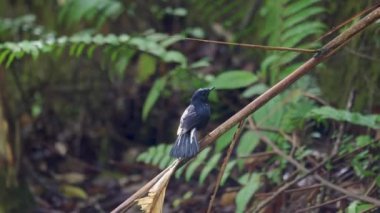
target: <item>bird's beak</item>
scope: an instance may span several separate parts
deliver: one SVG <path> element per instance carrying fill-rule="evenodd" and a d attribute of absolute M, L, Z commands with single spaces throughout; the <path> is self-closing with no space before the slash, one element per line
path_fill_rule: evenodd
<path fill-rule="evenodd" d="M 215 88 L 216 87 L 214 87 L 207 88 L 211 91 L 215 89 Z"/>

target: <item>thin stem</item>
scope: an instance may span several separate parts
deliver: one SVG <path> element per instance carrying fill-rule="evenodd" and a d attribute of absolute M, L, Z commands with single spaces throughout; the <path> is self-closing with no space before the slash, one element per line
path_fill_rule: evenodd
<path fill-rule="evenodd" d="M 250 44 L 240 43 L 228 42 L 212 40 L 201 39 L 193 38 L 185 38 L 185 40 L 195 41 L 202 42 L 220 44 L 232 46 L 238 46 L 252 48 L 268 50 L 283 51 L 291 52 L 308 53 L 315 53 L 319 51 L 317 50 L 312 49 L 296 48 L 281 47 L 275 46 L 270 46 L 260 45 Z"/>
<path fill-rule="evenodd" d="M 234 134 L 233 138 L 226 155 L 223 161 L 223 163 L 218 174 L 214 189 L 209 204 L 208 208 L 207 213 L 211 213 L 212 208 L 216 195 L 217 192 L 226 167 L 236 143 L 237 143 L 238 139 L 239 138 L 241 134 L 243 129 L 242 127 L 245 122 L 243 121 L 241 121 L 238 126 L 236 131 Z"/>

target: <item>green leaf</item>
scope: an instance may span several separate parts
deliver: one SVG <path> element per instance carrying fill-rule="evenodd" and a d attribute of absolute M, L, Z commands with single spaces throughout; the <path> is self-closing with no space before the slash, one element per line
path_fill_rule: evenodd
<path fill-rule="evenodd" d="M 293 27 L 298 24 L 309 19 L 313 16 L 315 15 L 322 14 L 324 11 L 325 13 L 325 8 L 319 7 L 310 7 L 299 12 L 293 16 L 289 17 L 286 22 L 285 22 L 283 27 L 286 29 Z"/>
<path fill-rule="evenodd" d="M 228 163 L 223 174 L 220 184 L 222 186 L 224 185 L 228 177 L 230 177 L 230 175 L 232 171 L 232 170 L 236 164 L 237 162 L 238 161 L 234 160 L 229 162 Z"/>
<path fill-rule="evenodd" d="M 184 39 L 184 37 L 179 35 L 175 35 L 171 36 L 166 39 L 160 43 L 161 46 L 166 48 L 167 47 Z"/>
<path fill-rule="evenodd" d="M 358 136 L 356 139 L 356 145 L 359 147 L 365 146 L 372 143 L 373 142 L 372 138 L 368 135 L 360 135 L 362 136 Z"/>
<path fill-rule="evenodd" d="M 162 59 L 166 62 L 175 62 L 179 63 L 183 66 L 185 66 L 187 62 L 187 60 L 185 56 L 181 53 L 177 51 L 167 51 L 162 57 Z"/>
<path fill-rule="evenodd" d="M 380 187 L 380 175 L 376 177 L 376 183 L 377 187 Z"/>
<path fill-rule="evenodd" d="M 146 161 L 145 161 L 148 156 L 148 152 L 144 152 L 140 154 L 139 154 L 136 159 L 136 162 L 142 162 L 146 163 Z"/>
<path fill-rule="evenodd" d="M 208 152 L 209 153 L 211 149 L 212 148 L 208 147 L 198 154 L 195 160 L 191 162 L 191 164 L 187 167 L 185 175 L 185 179 L 188 181 L 190 180 L 192 176 L 195 172 L 196 169 L 202 164 L 203 164 L 208 156 Z"/>
<path fill-rule="evenodd" d="M 91 46 L 87 48 L 87 56 L 88 58 L 92 58 L 94 52 L 97 47 L 96 45 L 91 45 Z"/>
<path fill-rule="evenodd" d="M 144 162 L 148 164 L 150 164 L 152 161 L 156 153 L 156 148 L 154 147 L 150 147 L 147 152 L 148 154 L 145 159 Z"/>
<path fill-rule="evenodd" d="M 221 153 L 216 153 L 218 154 L 214 154 L 209 161 L 208 160 L 205 166 L 201 172 L 201 173 L 199 177 L 199 183 L 202 184 L 203 184 L 205 180 L 209 174 L 212 170 L 212 169 L 216 168 L 216 166 L 221 156 Z"/>
<path fill-rule="evenodd" d="M 347 208 L 347 213 L 360 213 L 365 212 L 370 209 L 374 207 L 374 205 L 372 204 L 363 203 L 359 201 L 356 200 L 356 201 L 351 202 L 349 206 Z"/>
<path fill-rule="evenodd" d="M 144 39 L 140 37 L 134 37 L 130 39 L 129 42 L 131 44 L 135 46 L 140 50 L 144 50 L 145 52 L 146 48 L 146 39 Z"/>
<path fill-rule="evenodd" d="M 230 71 L 224 72 L 216 77 L 211 83 L 211 86 L 213 86 L 217 89 L 235 89 L 249 86 L 251 84 L 257 81 L 257 77 L 252 73 L 247 71 L 242 71 L 238 70 L 240 71 Z"/>
<path fill-rule="evenodd" d="M 16 53 L 12 52 L 14 53 L 9 54 L 11 55 L 9 56 L 5 66 L 6 68 L 10 68 L 9 67 L 12 63 L 16 55 Z"/>
<path fill-rule="evenodd" d="M 254 194 L 260 187 L 260 183 L 261 183 L 260 179 L 261 175 L 257 173 L 252 173 L 245 185 L 243 187 L 238 193 L 235 200 L 236 206 L 236 212 L 243 212 L 245 211 L 248 204 Z"/>
<path fill-rule="evenodd" d="M 308 7 L 318 2 L 320 0 L 309 0 L 307 1 L 296 1 L 289 3 L 289 5 L 285 8 L 284 13 L 285 16 L 289 16 L 294 14 L 298 12 L 303 10 L 303 9 Z"/>
<path fill-rule="evenodd" d="M 170 156 L 171 145 L 166 145 L 166 147 L 164 153 L 165 153 L 164 156 L 159 163 L 159 168 L 162 169 L 166 168 L 174 159 Z"/>
<path fill-rule="evenodd" d="M 286 97 L 286 95 L 280 95 L 269 101 L 269 102 L 254 113 L 253 116 L 255 120 L 259 126 L 268 127 L 279 128 L 282 121 L 283 121 L 283 117 L 285 113 L 284 104 L 285 106 L 284 100 L 290 97 Z"/>
<path fill-rule="evenodd" d="M 82 54 L 83 50 L 84 49 L 86 45 L 84 43 L 80 43 L 82 44 L 79 44 L 76 50 L 75 55 L 77 57 L 78 57 Z"/>
<path fill-rule="evenodd" d="M 152 41 L 156 42 L 160 42 L 169 37 L 167 34 L 161 33 L 153 33 L 148 35 L 147 34 L 146 38 Z"/>
<path fill-rule="evenodd" d="M 144 103 L 142 115 L 143 120 L 145 121 L 151 109 L 159 97 L 164 88 L 165 87 L 167 78 L 165 77 L 161 77 L 155 81 Z"/>
<path fill-rule="evenodd" d="M 338 121 L 343 121 L 358 125 L 369 127 L 375 129 L 376 129 L 380 128 L 380 122 L 379 120 L 380 116 L 375 114 L 371 115 L 364 115 L 356 112 L 352 112 L 345 110 L 339 110 L 331 107 L 325 106 L 326 107 L 317 108 L 312 110 L 308 115 L 308 117 L 314 118 L 319 120 L 324 119 L 332 119 Z"/>
<path fill-rule="evenodd" d="M 155 149 L 155 154 L 153 158 L 151 163 L 154 165 L 158 165 L 159 163 L 166 154 L 165 152 L 166 144 L 159 144 L 156 148 L 155 146 L 156 151 Z"/>
<path fill-rule="evenodd" d="M 77 186 L 71 185 L 65 184 L 67 185 L 63 185 L 60 187 L 60 191 L 66 196 L 70 198 L 77 198 L 82 199 L 84 200 L 88 198 L 86 191 L 81 188 Z"/>
<path fill-rule="evenodd" d="M 232 140 L 233 136 L 237 129 L 237 125 L 236 125 L 233 127 L 217 139 L 217 141 L 215 147 L 215 152 L 219 152 L 221 151 L 229 145 Z"/>
<path fill-rule="evenodd" d="M 258 132 L 248 131 L 244 133 L 241 138 L 237 148 L 236 149 L 237 156 L 242 157 L 250 155 L 259 143 L 259 138 L 260 133 Z M 238 166 L 239 170 L 245 169 L 244 168 L 244 159 L 239 159 L 238 162 Z"/>
<path fill-rule="evenodd" d="M 167 7 L 166 9 L 165 7 L 165 12 L 168 14 L 175 16 L 186 16 L 188 12 L 186 8 L 182 8 L 182 7 L 175 8 Z"/>
<path fill-rule="evenodd" d="M 204 59 L 202 59 L 191 64 L 190 64 L 189 68 L 194 69 L 206 67 L 210 66 L 210 62 L 206 59 L 202 58 Z"/>
<path fill-rule="evenodd" d="M 238 156 L 246 156 L 252 153 L 252 152 L 256 147 L 259 143 L 259 137 L 256 132 L 250 131 L 246 131 L 242 136 L 240 140 L 239 144 L 236 150 Z"/>
<path fill-rule="evenodd" d="M 198 27 L 194 27 L 196 28 L 188 28 L 184 31 L 192 37 L 199 38 L 203 38 L 205 37 L 205 33 L 203 29 Z"/>
<path fill-rule="evenodd" d="M 5 49 L 7 50 L 2 51 L 0 55 L 0 64 L 2 64 L 8 54 L 9 52 L 10 54 L 10 50 L 9 49 Z"/>
<path fill-rule="evenodd" d="M 138 65 L 138 72 L 136 77 L 138 82 L 138 83 L 142 83 L 149 79 L 149 77 L 153 75 L 156 69 L 156 67 L 157 59 L 152 56 L 144 53 L 139 56 Z"/>
<path fill-rule="evenodd" d="M 185 169 L 185 166 L 183 166 L 178 169 L 177 170 L 175 173 L 175 176 L 178 180 L 181 176 L 181 175 Z"/>
<path fill-rule="evenodd" d="M 260 95 L 265 92 L 268 88 L 268 86 L 264 84 L 260 83 L 246 89 L 242 94 L 243 97 L 245 98 L 249 98 L 255 95 Z"/>
<path fill-rule="evenodd" d="M 287 38 L 301 33 L 301 34 L 308 31 L 313 30 L 323 30 L 327 27 L 322 23 L 317 21 L 313 22 L 306 22 L 298 25 L 283 33 L 282 38 Z M 320 31 L 316 31 L 314 32 L 318 32 Z"/>
<path fill-rule="evenodd" d="M 122 53 L 120 57 L 116 60 L 114 64 L 116 73 L 116 77 L 119 79 L 122 79 L 125 73 L 127 67 L 132 57 L 135 55 L 136 51 L 131 49 L 128 49 L 124 51 L 121 51 Z"/>

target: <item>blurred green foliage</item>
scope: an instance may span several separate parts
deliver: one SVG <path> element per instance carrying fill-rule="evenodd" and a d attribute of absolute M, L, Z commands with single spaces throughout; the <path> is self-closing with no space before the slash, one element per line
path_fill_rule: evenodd
<path fill-rule="evenodd" d="M 6 91 L 0 91 L 7 100 L 7 119 L 11 120 L 10 138 L 17 138 L 16 123 L 21 123 L 23 145 L 24 159 L 32 158 L 31 150 L 41 147 L 42 141 L 52 147 L 55 141 L 63 140 L 68 143 L 70 155 L 84 159 L 92 164 L 106 165 L 107 159 L 121 160 L 125 150 L 156 144 L 138 155 L 137 161 L 155 165 L 162 169 L 173 161 L 169 156 L 170 144 L 165 144 L 174 140 L 177 121 L 195 88 L 214 85 L 218 91 L 210 96 L 213 116 L 210 126 L 214 127 L 290 73 L 310 56 L 292 52 L 276 52 L 200 44 L 183 41 L 184 37 L 206 37 L 212 39 L 286 47 L 319 48 L 325 42 L 317 40 L 321 35 L 344 20 L 370 5 L 373 1 L 354 1 L 336 2 L 317 0 L 226 1 L 192 0 L 186 2 L 168 1 L 91 0 L 23 1 L 1 0 L 0 7 L 0 71 L 5 73 Z M 296 159 L 301 160 L 308 158 L 316 141 L 330 143 L 337 138 L 337 125 L 344 123 L 348 127 L 339 153 L 343 155 L 363 146 L 370 146 L 354 156 L 349 163 L 358 179 L 375 178 L 379 171 L 376 140 L 374 130 L 379 128 L 380 76 L 377 63 L 379 58 L 380 32 L 376 23 L 355 39 L 331 60 L 319 66 L 314 74 L 304 77 L 285 92 L 272 100 L 251 116 L 260 129 L 256 130 L 245 129 L 223 176 L 222 187 L 232 181 L 239 187 L 235 203 L 238 212 L 243 212 L 249 205 L 255 193 L 260 190 L 260 182 L 263 177 L 268 178 L 271 185 L 280 184 L 288 168 L 286 160 L 274 155 L 251 169 L 250 156 L 256 153 L 264 153 L 273 151 L 260 143 L 260 137 L 267 136 L 286 152 L 291 153 L 296 146 L 289 141 L 290 135 L 299 137 L 301 141 L 297 146 Z M 218 139 L 214 149 L 207 147 L 187 166 L 177 171 L 176 176 L 188 180 L 197 179 L 200 185 L 206 184 L 211 174 L 218 171 L 223 156 L 236 130 L 236 126 Z M 15 197 L 31 196 L 23 185 L 5 191 L 6 185 L 0 185 L 1 193 L 14 192 Z M 352 90 L 357 91 L 353 111 L 343 109 Z M 0 211 L 17 210 L 20 200 L 8 205 L 0 205 Z M 368 205 L 352 201 L 347 210 L 367 209 Z M 80 188 L 66 187 L 66 191 L 76 194 L 86 195 Z M 32 135 L 26 125 L 30 125 L 38 134 Z M 1 204 L 10 199 L 1 194 Z M 25 117 L 30 118 L 30 123 L 25 124 Z M 326 107 L 319 99 L 331 105 Z M 0 172 L 1 179 L 8 174 Z M 80 146 L 74 140 L 82 141 Z"/>

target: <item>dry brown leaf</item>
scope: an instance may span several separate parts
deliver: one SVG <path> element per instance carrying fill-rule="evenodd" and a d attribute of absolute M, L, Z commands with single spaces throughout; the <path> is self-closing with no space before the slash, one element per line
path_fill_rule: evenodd
<path fill-rule="evenodd" d="M 170 168 L 152 187 L 149 191 L 147 196 L 136 200 L 138 205 L 140 206 L 142 211 L 145 213 L 162 213 L 163 209 L 164 200 L 165 196 L 166 188 L 170 179 L 170 178 L 175 170 L 177 164 L 176 164 Z"/>

